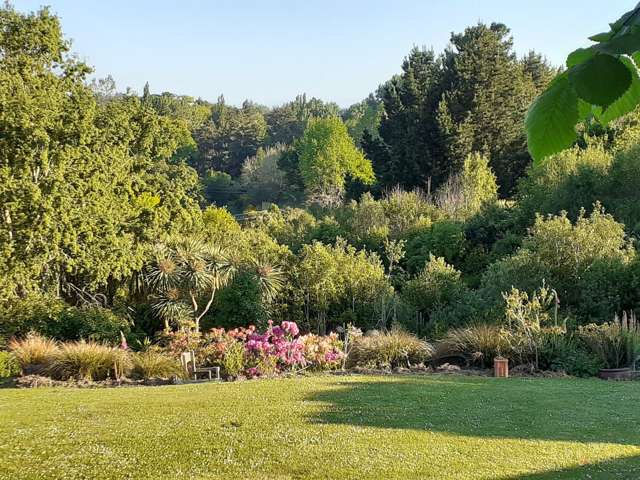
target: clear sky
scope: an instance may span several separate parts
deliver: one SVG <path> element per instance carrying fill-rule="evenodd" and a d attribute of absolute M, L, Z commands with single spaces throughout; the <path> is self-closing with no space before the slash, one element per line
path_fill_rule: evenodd
<path fill-rule="evenodd" d="M 413 45 L 432 47 L 439 52 L 447 45 L 450 34 L 479 21 L 504 23 L 511 28 L 517 53 L 521 55 L 532 49 L 542 52 L 553 64 L 561 64 L 569 52 L 588 43 L 587 36 L 609 29 L 607 24 L 635 6 L 635 0 L 258 0 L 107 0 L 13 0 L 16 9 L 29 12 L 47 3 L 61 18 L 65 34 L 73 40 L 73 51 L 95 68 L 97 77 L 113 76 L 120 90 L 130 87 L 140 92 L 145 82 L 149 80 L 152 93 L 167 91 L 215 100 L 222 92 L 229 103 L 239 104 L 245 97 L 266 105 L 281 104 L 302 92 L 346 106 L 360 100 L 399 70 L 403 58 Z"/>

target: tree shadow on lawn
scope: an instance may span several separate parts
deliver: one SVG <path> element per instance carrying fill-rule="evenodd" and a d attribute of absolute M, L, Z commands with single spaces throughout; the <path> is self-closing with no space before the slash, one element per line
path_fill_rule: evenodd
<path fill-rule="evenodd" d="M 594 463 L 582 466 L 531 474 L 527 474 L 507 477 L 503 477 L 499 480 L 574 480 L 578 479 L 593 480 L 635 480 L 640 479 L 640 456 L 633 456 L 607 461 Z"/>
<path fill-rule="evenodd" d="M 311 421 L 321 423 L 432 431 L 468 436 L 513 439 L 562 441 L 585 443 L 604 443 L 640 446 L 640 382 L 607 382 L 596 380 L 560 379 L 485 379 L 442 376 L 395 378 L 383 381 L 341 382 L 338 388 L 315 393 L 308 400 L 326 403 L 326 408 Z M 508 477 L 503 480 L 532 480 L 576 478 L 621 479 L 640 479 L 640 456 L 633 456 L 556 471 Z M 628 476 L 629 471 L 637 472 Z"/>

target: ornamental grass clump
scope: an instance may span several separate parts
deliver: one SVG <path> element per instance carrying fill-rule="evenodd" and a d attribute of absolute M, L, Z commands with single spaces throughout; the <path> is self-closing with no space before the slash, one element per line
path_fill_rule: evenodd
<path fill-rule="evenodd" d="M 627 316 L 626 311 L 621 318 L 616 317 L 612 322 L 601 325 L 590 324 L 579 328 L 578 336 L 588 349 L 601 360 L 604 367 L 610 369 L 634 367 L 636 363 L 640 358 L 640 325 L 637 321 L 634 312 Z"/>
<path fill-rule="evenodd" d="M 71 380 L 98 381 L 110 378 L 118 380 L 130 373 L 132 366 L 131 355 L 125 350 L 93 342 L 77 341 L 62 344 L 46 372 L 53 378 L 63 380 Z"/>
<path fill-rule="evenodd" d="M 468 363 L 477 365 L 481 367 L 490 367 L 495 357 L 502 356 L 510 356 L 512 349 L 510 333 L 499 326 L 486 324 L 481 324 L 465 328 L 451 329 L 437 344 L 434 358 L 439 361 L 449 360 L 458 358 Z"/>
<path fill-rule="evenodd" d="M 183 368 L 178 360 L 161 351 L 155 347 L 151 347 L 145 351 L 132 354 L 132 369 L 131 374 L 133 378 L 146 379 L 156 378 L 167 379 L 173 377 L 183 377 L 185 372 Z"/>
<path fill-rule="evenodd" d="M 48 368 L 60 350 L 58 343 L 54 340 L 45 337 L 36 333 L 32 332 L 22 339 L 13 339 L 9 344 L 9 348 L 22 370 L 26 374 L 31 374 L 40 373 Z"/>
<path fill-rule="evenodd" d="M 348 366 L 353 367 L 387 368 L 408 367 L 426 362 L 431 358 L 434 352 L 433 347 L 428 343 L 405 331 L 398 329 L 394 329 L 388 332 L 357 338 L 352 345 L 348 360 Z"/>

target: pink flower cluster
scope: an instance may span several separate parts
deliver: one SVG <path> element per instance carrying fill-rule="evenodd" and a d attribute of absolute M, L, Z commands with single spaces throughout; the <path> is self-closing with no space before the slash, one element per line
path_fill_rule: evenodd
<path fill-rule="evenodd" d="M 249 336 L 245 346 L 247 353 L 256 361 L 270 357 L 270 360 L 275 361 L 277 369 L 302 367 L 306 365 L 306 360 L 304 356 L 304 346 L 298 337 L 299 329 L 295 322 L 283 322 L 278 326 L 274 326 L 270 320 L 268 330 L 263 334 L 259 334 L 255 333 Z"/>

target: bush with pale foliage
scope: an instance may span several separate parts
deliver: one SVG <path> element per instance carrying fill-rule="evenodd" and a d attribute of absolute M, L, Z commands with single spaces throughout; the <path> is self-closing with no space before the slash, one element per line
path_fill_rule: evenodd
<path fill-rule="evenodd" d="M 348 359 L 348 366 L 353 367 L 358 366 L 362 367 L 383 368 L 408 367 L 426 362 L 430 359 L 433 353 L 433 347 L 428 343 L 405 331 L 398 329 L 394 329 L 389 332 L 374 334 L 357 338 L 353 343 Z"/>
<path fill-rule="evenodd" d="M 35 333 L 29 333 L 24 339 L 14 339 L 9 343 L 9 347 L 24 373 L 37 373 L 49 367 L 51 363 L 60 351 L 60 347 L 56 341 L 47 338 Z"/>

